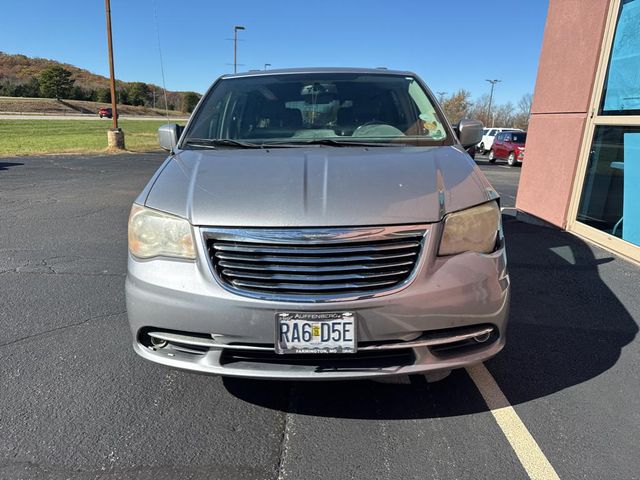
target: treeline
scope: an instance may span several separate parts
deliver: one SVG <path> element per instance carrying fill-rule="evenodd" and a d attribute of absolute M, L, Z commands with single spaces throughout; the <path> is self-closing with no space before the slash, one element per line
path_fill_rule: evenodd
<path fill-rule="evenodd" d="M 485 126 L 508 127 L 527 129 L 531 112 L 532 94 L 523 95 L 516 105 L 511 102 L 500 104 L 492 103 L 489 111 L 489 102 L 490 98 L 488 94 L 482 96 L 476 100 L 472 100 L 470 92 L 463 89 L 449 96 L 441 95 L 440 102 L 448 118 L 452 123 L 456 123 L 465 118 L 476 119 L 482 121 Z"/>
<path fill-rule="evenodd" d="M 72 72 L 60 66 L 54 65 L 43 69 L 38 76 L 34 76 L 26 81 L 6 78 L 0 81 L 0 96 L 50 98 L 63 99 L 84 100 L 105 103 L 111 103 L 111 90 L 105 87 L 89 88 L 76 85 Z M 164 102 L 163 91 L 152 85 L 142 82 L 133 82 L 117 86 L 117 100 L 118 104 L 164 108 Z M 178 99 L 174 93 L 168 103 L 168 109 L 173 110 L 178 110 L 188 113 L 192 111 L 199 100 L 200 95 L 194 92 L 180 92 Z"/>

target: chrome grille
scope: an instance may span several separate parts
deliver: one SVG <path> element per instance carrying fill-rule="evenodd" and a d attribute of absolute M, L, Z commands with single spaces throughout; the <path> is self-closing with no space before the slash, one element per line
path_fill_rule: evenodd
<path fill-rule="evenodd" d="M 297 230 L 205 230 L 205 241 L 215 274 L 224 286 L 238 293 L 265 298 L 298 301 L 320 301 L 340 298 L 364 296 L 395 288 L 407 282 L 415 268 L 424 241 L 425 227 L 389 227 L 324 230 L 313 229 Z"/>

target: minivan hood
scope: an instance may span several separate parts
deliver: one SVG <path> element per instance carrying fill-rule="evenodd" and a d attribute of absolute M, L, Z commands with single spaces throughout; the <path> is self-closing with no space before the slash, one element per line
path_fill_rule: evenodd
<path fill-rule="evenodd" d="M 323 147 L 301 148 L 189 150 L 179 152 L 164 164 L 164 169 L 152 180 L 145 205 L 186 218 L 194 225 L 236 227 L 300 227 L 357 226 L 432 223 L 440 220 L 445 213 L 463 209 L 498 196 L 469 156 L 454 147 Z"/>

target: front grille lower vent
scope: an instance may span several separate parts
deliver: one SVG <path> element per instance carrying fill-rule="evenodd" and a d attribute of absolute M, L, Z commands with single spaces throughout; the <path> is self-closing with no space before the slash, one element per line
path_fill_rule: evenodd
<path fill-rule="evenodd" d="M 396 368 L 413 364 L 415 359 L 412 349 L 395 349 L 397 350 L 364 351 L 353 354 L 295 354 L 279 355 L 274 352 L 231 350 L 223 350 L 220 360 L 221 365 L 227 365 L 236 363 L 263 364 L 314 367 L 318 370 L 324 369 L 334 371 L 342 369 L 372 369 Z"/>
<path fill-rule="evenodd" d="M 348 241 L 333 239 L 324 242 L 295 239 L 282 243 L 263 241 L 257 242 L 253 239 L 246 241 L 224 239 L 212 237 L 207 238 L 207 247 L 214 268 L 219 279 L 235 291 L 276 298 L 295 297 L 314 299 L 320 297 L 360 296 L 393 288 L 406 280 L 414 270 L 423 244 L 424 232 L 414 231 L 381 240 L 377 238 L 370 241 Z"/>

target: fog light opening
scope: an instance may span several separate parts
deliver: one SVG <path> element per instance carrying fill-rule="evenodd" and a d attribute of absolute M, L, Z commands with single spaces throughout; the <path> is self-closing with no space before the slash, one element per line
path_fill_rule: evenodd
<path fill-rule="evenodd" d="M 491 337 L 491 333 L 493 332 L 490 332 L 480 335 L 474 337 L 474 340 L 478 343 L 483 343 L 487 341 Z"/>
<path fill-rule="evenodd" d="M 162 349 L 168 345 L 168 343 L 166 340 L 160 339 L 154 337 L 150 337 L 150 341 L 152 348 L 158 349 Z"/>

